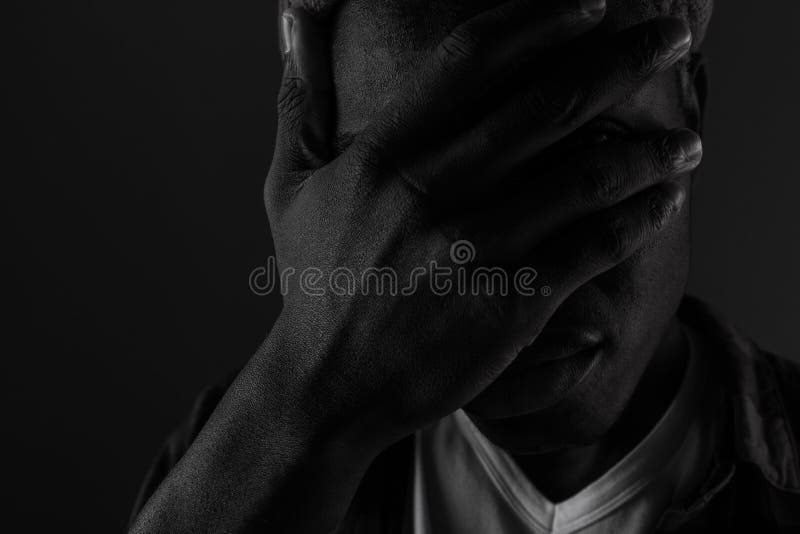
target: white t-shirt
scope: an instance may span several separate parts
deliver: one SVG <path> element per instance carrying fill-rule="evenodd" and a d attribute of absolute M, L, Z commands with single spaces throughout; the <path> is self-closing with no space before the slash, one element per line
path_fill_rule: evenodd
<path fill-rule="evenodd" d="M 711 430 L 701 414 L 705 376 L 695 350 L 690 349 L 689 363 L 676 397 L 660 420 L 640 444 L 605 474 L 575 495 L 559 503 L 552 503 L 538 491 L 507 453 L 490 442 L 474 425 L 464 412 L 460 411 L 417 433 L 413 497 L 413 534 L 572 534 L 631 534 L 653 532 L 663 513 L 674 504 L 677 495 L 686 494 L 688 481 L 696 479 L 698 465 L 707 465 L 702 459 L 708 448 Z"/>

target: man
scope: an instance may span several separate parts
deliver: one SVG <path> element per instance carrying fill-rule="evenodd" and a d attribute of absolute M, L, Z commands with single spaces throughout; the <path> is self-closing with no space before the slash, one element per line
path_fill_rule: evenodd
<path fill-rule="evenodd" d="M 700 164 L 705 75 L 699 51 L 711 11 L 710 0 L 495 0 L 306 0 L 280 6 L 285 72 L 279 99 L 279 134 L 265 196 L 282 272 L 359 273 L 386 267 L 401 280 L 415 280 L 412 291 L 376 291 L 360 276 L 351 290 L 308 291 L 308 279 L 291 279 L 281 315 L 260 350 L 230 385 L 205 395 L 188 425 L 170 441 L 144 486 L 131 532 L 302 532 L 517 533 L 704 532 L 715 529 L 786 533 L 800 529 L 800 472 L 795 441 L 800 420 L 800 373 L 795 365 L 763 352 L 717 320 L 701 303 L 683 297 L 688 270 L 692 171 Z M 439 283 L 433 264 L 474 280 L 477 272 L 526 273 L 541 284 L 534 291 L 497 291 L 486 276 L 463 292 Z M 473 253 L 465 260 L 456 250 L 465 243 Z"/>

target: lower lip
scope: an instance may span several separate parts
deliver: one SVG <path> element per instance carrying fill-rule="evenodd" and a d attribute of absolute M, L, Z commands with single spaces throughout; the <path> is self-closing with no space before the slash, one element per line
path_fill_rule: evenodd
<path fill-rule="evenodd" d="M 537 338 L 532 345 L 522 351 L 515 360 L 508 368 L 507 373 L 511 374 L 524 373 L 533 370 L 539 370 L 543 367 L 558 361 L 569 360 L 586 354 L 599 352 L 603 344 L 603 339 L 601 334 L 589 331 L 578 331 L 562 334 L 554 334 L 546 333 Z"/>
<path fill-rule="evenodd" d="M 481 397 L 477 414 L 488 419 L 507 418 L 527 415 L 550 408 L 565 398 L 583 382 L 592 372 L 600 360 L 603 353 L 602 346 L 594 346 L 569 356 L 542 362 L 526 362 L 522 365 L 512 365 Z"/>

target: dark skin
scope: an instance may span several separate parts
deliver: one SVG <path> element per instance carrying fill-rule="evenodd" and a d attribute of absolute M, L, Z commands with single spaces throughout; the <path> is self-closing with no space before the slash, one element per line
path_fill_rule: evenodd
<path fill-rule="evenodd" d="M 679 221 L 623 263 L 585 284 L 562 304 L 539 339 L 521 353 L 515 365 L 468 406 L 468 412 L 490 438 L 513 453 L 541 491 L 558 501 L 576 492 L 605 471 L 636 443 L 662 412 L 682 375 L 682 339 L 672 317 L 685 288 L 689 253 L 689 210 L 684 208 Z M 337 13 L 333 50 L 339 107 L 337 135 L 341 142 L 360 130 L 379 105 L 416 68 L 433 37 L 416 27 L 425 25 L 416 17 L 432 17 L 444 26 L 485 7 L 486 2 L 462 1 L 406 2 L 400 6 L 391 0 L 374 2 L 350 1 Z M 614 142 L 683 127 L 699 130 L 704 80 L 682 63 L 653 76 L 579 130 L 585 138 L 606 137 Z M 535 362 L 555 356 L 561 346 L 575 344 L 567 334 L 591 329 L 592 345 L 603 351 L 602 363 L 578 388 L 571 383 L 559 390 L 559 384 L 572 373 L 568 363 L 560 368 L 536 369 L 534 378 L 519 371 L 523 362 Z M 644 13 L 630 2 L 625 2 L 607 14 L 594 32 L 601 36 L 610 35 L 646 18 Z M 544 209 L 525 195 L 518 209 L 532 211 Z M 582 154 L 568 141 L 560 141 L 559 153 Z M 494 200 L 505 211 L 509 204 L 507 197 Z M 691 178 L 688 174 L 679 181 L 688 191 Z M 603 41 L 590 35 L 587 44 Z"/>
<path fill-rule="evenodd" d="M 680 373 L 683 353 L 673 318 L 685 279 L 688 250 L 688 174 L 700 163 L 700 142 L 683 118 L 651 103 L 678 95 L 674 67 L 689 51 L 690 37 L 687 25 L 676 19 L 649 20 L 627 29 L 600 32 L 590 41 L 581 39 L 603 22 L 604 10 L 584 11 L 578 3 L 510 1 L 483 7 L 407 64 L 407 75 L 376 111 L 363 107 L 347 120 L 347 86 L 330 68 L 328 44 L 314 19 L 297 8 L 287 13 L 288 40 L 285 77 L 279 100 L 279 135 L 265 197 L 280 267 L 363 270 L 376 266 L 392 266 L 405 280 L 414 268 L 434 260 L 447 266 L 454 239 L 469 239 L 480 253 L 475 265 L 534 266 L 553 291 L 551 296 L 434 294 L 423 285 L 411 296 L 311 296 L 294 288 L 285 298 L 283 312 L 260 350 L 239 375 L 194 443 L 143 509 L 132 532 L 328 532 L 341 520 L 364 473 L 376 455 L 398 440 L 464 406 L 491 438 L 523 458 L 579 454 L 578 469 L 560 476 L 569 487 L 552 487 L 551 495 L 572 492 L 628 446 L 659 414 L 625 409 L 642 377 L 655 376 L 657 399 L 668 399 Z M 580 338 L 591 350 L 545 363 L 567 341 L 552 332 L 578 324 L 575 310 L 591 309 L 599 335 Z M 628 112 L 625 136 L 580 136 L 602 117 L 620 122 Z M 533 459 L 529 469 L 536 483 L 546 487 L 548 477 Z M 660 108 L 664 113 L 635 112 L 638 101 L 643 109 Z M 641 315 L 631 332 L 622 325 Z M 560 53 L 572 63 L 553 61 Z"/>

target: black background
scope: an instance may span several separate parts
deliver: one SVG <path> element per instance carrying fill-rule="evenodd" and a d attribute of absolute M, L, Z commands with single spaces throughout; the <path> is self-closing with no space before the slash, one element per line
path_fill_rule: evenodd
<path fill-rule="evenodd" d="M 3 15 L 11 38 L 3 68 L 7 127 L 13 139 L 4 145 L 3 226 L 8 230 L 2 255 L 7 291 L 2 377 L 3 509 L 27 523 L 26 531 L 121 531 L 142 474 L 166 434 L 186 413 L 198 392 L 244 362 L 255 349 L 280 308 L 277 298 L 256 298 L 248 289 L 248 273 L 270 255 L 271 245 L 260 193 L 275 135 L 273 105 L 279 70 L 273 2 L 42 1 L 27 0 Z M 712 82 L 705 162 L 696 193 L 695 265 L 691 291 L 710 300 L 766 347 L 787 355 L 800 356 L 798 296 L 800 292 L 800 212 L 796 210 L 800 175 L 796 129 L 800 123 L 800 34 L 796 31 L 800 2 L 720 2 L 708 45 Z"/>

